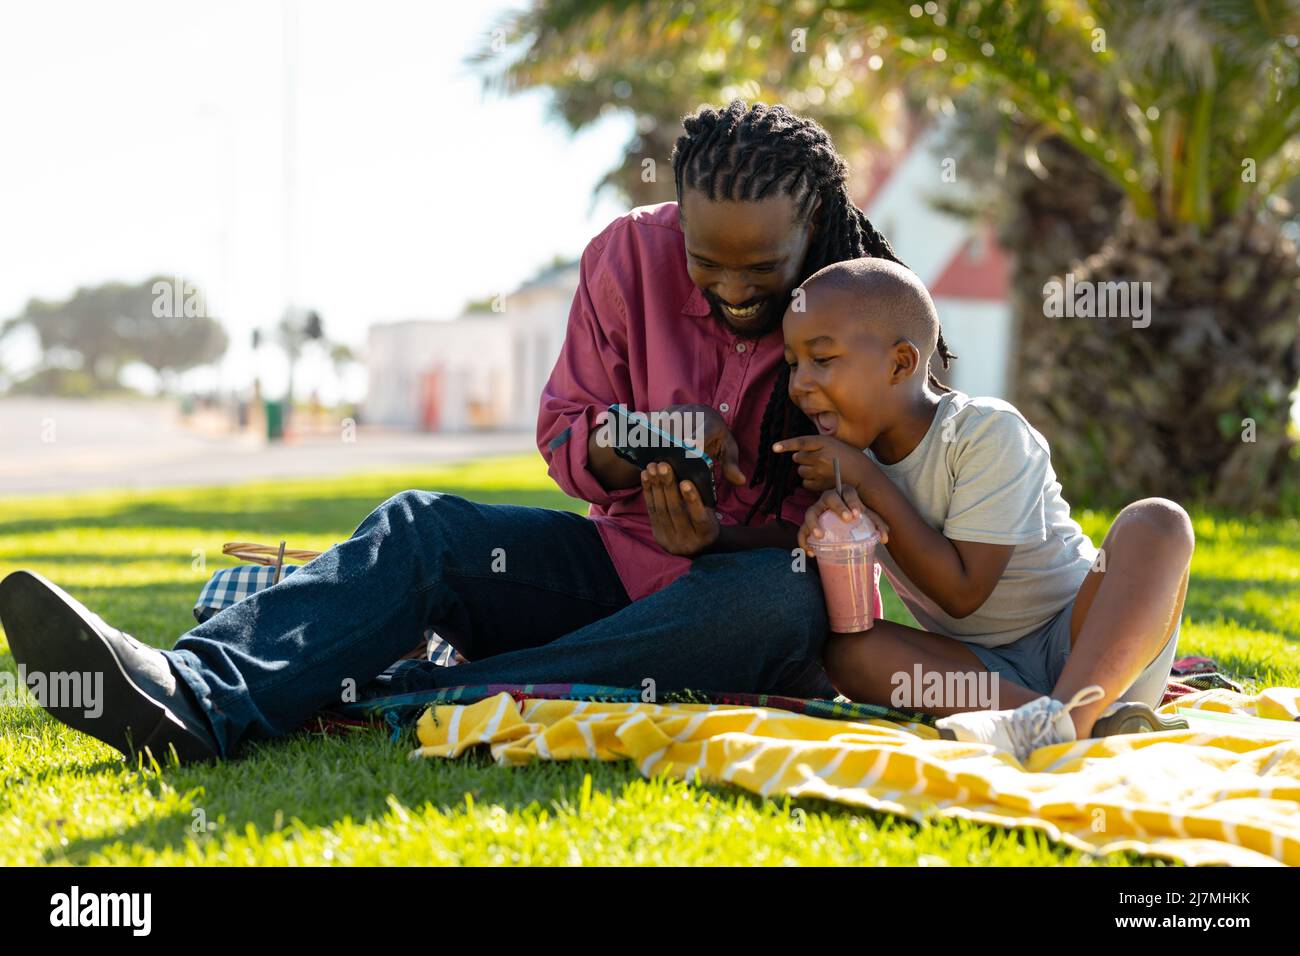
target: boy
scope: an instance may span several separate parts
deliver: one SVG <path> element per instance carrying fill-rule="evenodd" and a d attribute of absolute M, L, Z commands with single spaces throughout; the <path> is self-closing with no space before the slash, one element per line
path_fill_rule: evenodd
<path fill-rule="evenodd" d="M 837 688 L 855 700 L 887 704 L 896 685 L 920 671 L 942 674 L 944 687 L 968 686 L 991 673 L 998 700 L 989 711 L 970 701 L 944 700 L 941 706 L 916 706 L 937 716 L 944 736 L 993 744 L 1023 761 L 1035 748 L 1088 736 L 1164 728 L 1151 708 L 1159 704 L 1173 659 L 1194 541 L 1190 518 L 1175 502 L 1150 497 L 1121 510 L 1098 551 L 1070 515 L 1044 439 L 1009 403 L 934 387 L 926 376 L 937 339 L 937 313 L 922 283 L 905 267 L 880 259 L 856 259 L 825 267 L 804 283 L 803 310 L 788 309 L 784 321 L 789 398 L 816 427 L 818 434 L 780 439 L 772 451 L 792 454 L 804 487 L 825 494 L 809 511 L 798 542 L 815 555 L 819 515 L 829 508 L 867 512 L 888 530 L 887 544 L 879 552 L 886 575 L 923 630 L 883 621 L 864 633 L 831 635 L 824 652 L 828 675 Z M 834 493 L 833 461 L 839 457 L 845 496 Z"/>

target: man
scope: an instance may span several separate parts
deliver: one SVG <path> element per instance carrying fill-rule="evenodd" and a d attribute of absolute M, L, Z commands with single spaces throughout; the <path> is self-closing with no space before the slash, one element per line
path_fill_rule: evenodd
<path fill-rule="evenodd" d="M 15 657 L 32 673 L 103 671 L 105 700 L 99 717 L 50 701 L 53 716 L 124 751 L 174 749 L 182 761 L 228 756 L 243 739 L 283 736 L 352 687 L 361 687 L 410 650 L 411 638 L 430 625 L 469 661 L 449 670 L 421 661 L 401 665 L 393 689 L 465 684 L 567 681 L 665 689 L 694 688 L 815 696 L 832 694 L 820 662 L 826 620 L 819 580 L 790 554 L 811 495 L 797 487 L 762 524 L 750 524 L 765 493 L 749 476 L 759 462 L 758 434 L 782 357 L 781 319 L 794 287 L 829 261 L 893 253 L 847 196 L 844 166 L 821 127 L 782 108 L 737 102 L 687 117 L 673 159 L 679 202 L 639 208 L 611 223 L 585 250 L 563 351 L 541 398 L 537 440 L 552 476 L 567 493 L 591 502 L 590 514 L 478 503 L 436 492 L 405 491 L 384 502 L 345 540 L 279 583 L 224 610 L 160 652 L 115 629 L 43 577 L 21 570 L 0 581 L 0 617 Z M 705 450 L 722 461 L 716 508 L 706 508 L 692 485 L 679 485 L 662 465 L 641 471 L 614 455 L 596 417 L 615 401 L 640 411 L 676 411 L 699 417 Z"/>

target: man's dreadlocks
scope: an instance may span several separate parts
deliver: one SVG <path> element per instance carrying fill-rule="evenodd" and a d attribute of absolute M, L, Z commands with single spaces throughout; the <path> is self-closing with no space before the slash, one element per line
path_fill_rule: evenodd
<path fill-rule="evenodd" d="M 702 191 L 710 200 L 750 201 L 782 193 L 795 200 L 797 222 L 803 223 L 817 200 L 821 200 L 811 242 L 801 272 L 800 283 L 831 263 L 867 256 L 885 258 L 902 264 L 887 241 L 849 198 L 846 182 L 847 164 L 836 152 L 826 131 L 815 121 L 794 115 L 785 106 L 756 103 L 748 109 L 738 98 L 721 111 L 706 107 L 682 120 L 686 133 L 677 139 L 672 159 L 679 206 L 686 187 Z M 816 433 L 815 426 L 788 397 L 790 366 L 783 361 L 762 419 L 758 460 L 752 480 L 765 483 L 763 493 L 746 517 L 746 525 L 759 513 L 780 513 L 782 502 L 798 481 L 791 455 L 773 453 L 770 445 L 785 438 Z M 935 349 L 945 371 L 956 356 L 950 353 L 940 330 Z M 929 371 L 929 383 L 939 391 L 950 391 Z"/>

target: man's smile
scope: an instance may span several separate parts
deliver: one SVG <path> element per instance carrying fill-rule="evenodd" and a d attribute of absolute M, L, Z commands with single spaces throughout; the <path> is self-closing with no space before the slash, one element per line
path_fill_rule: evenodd
<path fill-rule="evenodd" d="M 724 302 L 720 302 L 723 310 L 728 316 L 734 319 L 742 321 L 751 318 L 757 314 L 764 304 L 764 300 L 759 300 L 746 307 L 734 307 L 729 304 Z"/>
<path fill-rule="evenodd" d="M 780 299 L 772 295 L 764 295 L 739 305 L 734 305 L 707 291 L 705 295 L 710 304 L 713 316 L 739 334 L 749 336 L 761 336 L 780 326 L 782 314 L 780 309 L 773 307 Z"/>

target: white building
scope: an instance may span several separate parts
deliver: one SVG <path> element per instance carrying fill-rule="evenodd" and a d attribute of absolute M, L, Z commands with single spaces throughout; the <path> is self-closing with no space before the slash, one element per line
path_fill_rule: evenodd
<path fill-rule="evenodd" d="M 370 327 L 368 349 L 369 385 L 364 417 L 368 423 L 443 431 L 457 431 L 500 424 L 507 414 L 508 370 L 505 360 L 510 351 L 508 325 L 500 315 L 474 313 L 455 320 L 413 320 L 377 324 Z"/>
<path fill-rule="evenodd" d="M 540 393 L 559 355 L 579 274 L 577 262 L 550 267 L 496 304 L 501 311 L 472 312 L 451 320 L 415 320 L 375 324 L 369 331 L 369 386 L 366 414 L 369 423 L 443 431 L 495 428 L 534 429 Z M 1007 260 L 988 229 L 936 210 L 929 200 L 946 190 L 962 190 L 960 174 L 953 179 L 934 145 L 941 139 L 940 127 L 926 127 L 895 155 L 878 154 L 861 190 L 867 196 L 861 205 L 901 258 L 918 274 L 934 298 L 950 350 L 961 357 L 946 374 L 936 363 L 935 373 L 951 385 L 970 394 L 1009 398 L 1013 324 L 1007 297 Z"/>
<path fill-rule="evenodd" d="M 539 396 L 560 351 L 578 278 L 578 266 L 574 263 L 549 268 L 494 305 L 501 311 L 468 312 L 452 320 L 412 320 L 372 324 L 368 350 L 369 388 L 365 409 L 368 423 L 440 431 L 460 431 L 489 428 L 535 429 Z"/>
<path fill-rule="evenodd" d="M 580 274 L 577 262 L 547 269 L 508 296 L 505 314 L 510 325 L 510 340 L 512 344 L 510 418 L 515 427 L 536 429 L 540 394 L 550 375 L 561 350 Z"/>

